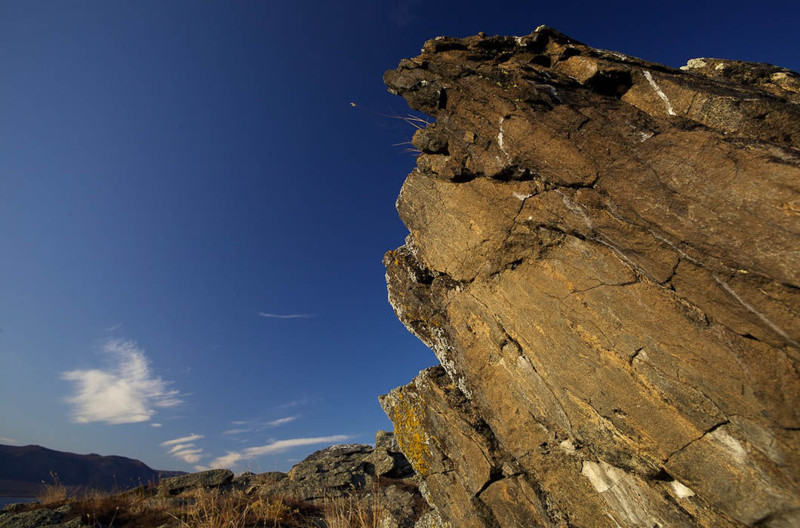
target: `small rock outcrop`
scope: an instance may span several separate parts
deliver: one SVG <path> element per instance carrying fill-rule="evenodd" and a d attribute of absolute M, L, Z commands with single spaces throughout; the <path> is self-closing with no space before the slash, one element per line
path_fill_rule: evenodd
<path fill-rule="evenodd" d="M 286 481 L 281 481 L 280 485 L 286 489 L 291 490 L 293 495 L 302 500 L 314 500 L 350 494 L 353 489 L 364 489 L 376 485 L 379 478 L 408 478 L 414 475 L 413 469 L 397 448 L 394 452 L 388 450 L 386 446 L 381 445 L 380 438 L 374 450 L 371 445 L 357 444 L 335 445 L 314 453 L 292 468 Z"/>
<path fill-rule="evenodd" d="M 547 26 L 523 37 L 439 38 L 426 42 L 421 54 L 383 76 L 390 91 L 436 120 L 413 136 L 420 153 L 415 170 L 406 178 L 396 206 L 410 232 L 404 246 L 385 255 L 389 299 L 399 319 L 435 353 L 441 364 L 381 398 L 400 446 L 419 475 L 426 498 L 453 527 L 687 527 L 800 526 L 800 134 L 800 76 L 788 70 L 768 65 L 705 58 L 678 69 L 583 45 Z"/>
<path fill-rule="evenodd" d="M 384 516 L 384 528 L 413 528 L 418 519 L 428 512 L 430 508 L 420 493 L 413 469 L 400 450 L 392 432 L 379 431 L 376 435 L 376 445 L 356 444 L 335 445 L 315 452 L 294 466 L 288 474 L 270 473 L 260 475 L 244 474 L 234 479 L 233 484 L 256 493 L 262 492 L 277 493 L 290 496 L 297 500 L 312 503 L 323 503 L 331 499 L 350 496 L 360 491 L 370 495 L 366 500 L 378 503 Z M 252 483 L 260 479 L 259 485 Z"/>
<path fill-rule="evenodd" d="M 158 486 L 158 491 L 159 495 L 176 495 L 192 489 L 203 488 L 207 489 L 223 487 L 231 483 L 234 476 L 233 472 L 227 469 L 215 469 L 196 473 L 183 475 L 161 480 Z"/>

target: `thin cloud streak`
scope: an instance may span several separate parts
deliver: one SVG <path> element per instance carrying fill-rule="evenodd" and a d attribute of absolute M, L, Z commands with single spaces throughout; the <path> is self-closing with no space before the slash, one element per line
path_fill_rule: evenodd
<path fill-rule="evenodd" d="M 177 444 L 168 449 L 168 453 L 173 454 L 185 450 L 189 448 L 195 447 L 195 443 L 180 443 L 182 444 Z"/>
<path fill-rule="evenodd" d="M 300 438 L 281 440 L 262 446 L 248 448 L 244 450 L 244 454 L 249 458 L 271 454 L 280 453 L 295 447 L 319 444 L 324 443 L 339 442 L 349 440 L 351 437 L 347 435 L 334 435 L 325 437 Z"/>
<path fill-rule="evenodd" d="M 168 454 L 187 463 L 194 464 L 204 458 L 203 449 L 196 446 L 194 441 L 204 438 L 204 435 L 192 434 L 186 436 L 162 442 L 160 446 L 167 447 Z"/>
<path fill-rule="evenodd" d="M 285 319 L 309 319 L 317 316 L 314 314 L 277 314 L 261 312 L 258 312 L 258 316 L 266 318 Z"/>
<path fill-rule="evenodd" d="M 295 416 L 290 416 L 281 418 L 267 422 L 268 426 L 276 427 L 282 425 L 292 422 L 298 419 L 299 415 Z"/>
<path fill-rule="evenodd" d="M 229 452 L 225 455 L 212 460 L 208 465 L 209 468 L 229 468 L 243 461 L 266 455 L 281 453 L 296 447 L 320 444 L 343 442 L 348 440 L 353 437 L 346 435 L 331 435 L 333 436 L 302 438 L 298 438 L 274 441 L 266 445 L 247 448 L 241 451 L 235 452 Z"/>
<path fill-rule="evenodd" d="M 223 432 L 223 434 L 228 435 L 236 435 L 240 434 L 249 433 L 253 431 L 253 429 L 247 428 L 236 428 L 234 429 L 230 429 Z"/>
<path fill-rule="evenodd" d="M 161 446 L 170 446 L 178 444 L 186 443 L 190 443 L 200 439 L 204 438 L 204 435 L 201 435 L 192 433 L 190 435 L 166 441 L 161 443 Z"/>
<path fill-rule="evenodd" d="M 292 415 L 265 422 L 259 421 L 232 421 L 231 425 L 239 426 L 224 431 L 223 434 L 228 435 L 236 435 L 260 432 L 267 428 L 272 428 L 281 426 L 299 419 L 302 415 Z"/>
<path fill-rule="evenodd" d="M 306 396 L 301 398 L 281 405 L 277 408 L 283 409 L 287 409 L 295 407 L 306 404 L 310 402 L 310 398 Z"/>
<path fill-rule="evenodd" d="M 199 449 L 189 449 L 174 453 L 173 456 L 182 460 L 188 463 L 193 464 L 199 461 L 204 457 L 203 450 L 198 448 Z"/>
<path fill-rule="evenodd" d="M 103 353 L 111 360 L 111 365 L 105 369 L 74 370 L 61 373 L 62 379 L 73 382 L 75 393 L 66 400 L 72 407 L 72 418 L 77 423 L 103 422 L 109 424 L 123 424 L 149 421 L 158 408 L 174 407 L 181 404 L 178 391 L 169 389 L 170 383 L 154 375 L 150 367 L 150 363 L 144 351 L 133 340 L 110 339 L 103 345 Z"/>

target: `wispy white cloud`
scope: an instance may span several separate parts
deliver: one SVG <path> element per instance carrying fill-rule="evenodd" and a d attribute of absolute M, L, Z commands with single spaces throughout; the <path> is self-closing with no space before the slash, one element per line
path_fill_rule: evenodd
<path fill-rule="evenodd" d="M 123 424 L 149 421 L 158 408 L 174 407 L 182 403 L 178 396 L 178 391 L 169 389 L 169 383 L 154 375 L 144 351 L 138 347 L 135 341 L 112 339 L 105 343 L 103 350 L 111 364 L 105 369 L 75 370 L 63 372 L 61 378 L 74 382 L 75 393 L 66 400 L 73 406 L 72 413 L 74 421 L 79 423 L 102 422 L 110 424 Z"/>
<path fill-rule="evenodd" d="M 267 422 L 267 425 L 274 427 L 280 426 L 294 421 L 298 419 L 299 415 L 295 416 L 289 416 L 277 419 Z"/>
<path fill-rule="evenodd" d="M 162 425 L 161 423 L 150 423 L 150 426 L 155 428 L 159 428 L 163 426 Z"/>
<path fill-rule="evenodd" d="M 119 330 L 124 326 L 124 322 L 120 322 L 116 324 L 115 324 L 103 329 L 104 332 L 113 332 Z"/>
<path fill-rule="evenodd" d="M 229 468 L 234 466 L 243 461 L 252 459 L 261 456 L 280 453 L 284 452 L 295 447 L 342 442 L 349 440 L 352 436 L 344 435 L 331 435 L 333 436 L 302 438 L 297 438 L 274 441 L 266 445 L 247 448 L 241 451 L 230 451 L 225 455 L 212 460 L 207 466 L 211 468 Z"/>
<path fill-rule="evenodd" d="M 190 435 L 170 440 L 161 443 L 162 446 L 170 446 L 185 443 L 190 443 L 200 439 L 203 439 L 205 435 L 201 435 L 192 433 Z"/>
<path fill-rule="evenodd" d="M 188 463 L 193 464 L 204 458 L 203 449 L 196 446 L 194 442 L 204 438 L 204 435 L 194 434 L 194 433 L 186 436 L 162 442 L 161 446 L 168 448 L 167 452 L 174 457 Z"/>
<path fill-rule="evenodd" d="M 182 460 L 188 463 L 195 463 L 199 461 L 204 457 L 202 449 L 198 448 L 196 449 L 187 449 L 174 453 L 173 452 L 173 456 Z"/>
<path fill-rule="evenodd" d="M 0 442 L 4 443 L 5 444 L 10 444 L 15 445 L 20 443 L 16 440 L 12 438 L 6 437 L 0 437 Z"/>
<path fill-rule="evenodd" d="M 301 417 L 299 415 L 292 416 L 288 416 L 264 422 L 255 420 L 251 421 L 235 421 L 231 422 L 231 425 L 237 425 L 237 427 L 229 429 L 222 433 L 226 435 L 237 435 L 260 432 L 268 428 L 278 427 L 294 421 Z"/>
<path fill-rule="evenodd" d="M 223 434 L 228 435 L 235 435 L 249 433 L 253 431 L 253 429 L 249 428 L 233 428 L 235 429 L 230 429 L 223 432 Z"/>
<path fill-rule="evenodd" d="M 240 461 L 244 459 L 243 453 L 237 452 L 229 452 L 225 455 L 217 458 L 211 461 L 208 465 L 209 468 L 215 468 L 228 469 L 236 466 Z"/>
<path fill-rule="evenodd" d="M 262 312 L 257 312 L 260 317 L 280 319 L 309 319 L 317 316 L 314 314 L 278 314 Z"/>
<path fill-rule="evenodd" d="M 307 396 L 303 397 L 283 404 L 278 407 L 284 409 L 288 409 L 307 404 L 312 400 Z"/>
<path fill-rule="evenodd" d="M 243 451 L 247 458 L 251 458 L 264 455 L 280 453 L 295 447 L 311 445 L 346 441 L 352 437 L 345 435 L 333 435 L 324 437 L 298 438 L 274 441 L 267 445 L 248 448 Z"/>
<path fill-rule="evenodd" d="M 173 446 L 168 449 L 168 453 L 173 454 L 191 448 L 195 447 L 195 443 L 180 443 L 182 444 L 177 444 Z"/>

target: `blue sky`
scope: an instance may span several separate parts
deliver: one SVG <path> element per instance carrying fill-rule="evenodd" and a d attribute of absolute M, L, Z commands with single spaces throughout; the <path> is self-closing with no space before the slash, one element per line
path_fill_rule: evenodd
<path fill-rule="evenodd" d="M 800 11 L 797 2 L 570 2 L 342 1 L 338 2 L 82 1 L 0 1 L 0 359 L 0 443 L 37 444 L 56 449 L 136 457 L 154 468 L 187 470 L 216 465 L 259 471 L 283 470 L 323 445 L 346 441 L 372 443 L 376 429 L 391 428 L 376 399 L 436 361 L 433 355 L 400 325 L 386 300 L 382 254 L 402 244 L 406 232 L 395 212 L 394 200 L 415 159 L 393 144 L 409 140 L 414 128 L 379 113 L 406 113 L 405 102 L 386 93 L 380 76 L 403 58 L 417 55 L 424 40 L 438 35 L 527 34 L 540 24 L 549 24 L 585 43 L 676 66 L 700 55 L 768 62 L 799 70 L 797 36 Z"/>

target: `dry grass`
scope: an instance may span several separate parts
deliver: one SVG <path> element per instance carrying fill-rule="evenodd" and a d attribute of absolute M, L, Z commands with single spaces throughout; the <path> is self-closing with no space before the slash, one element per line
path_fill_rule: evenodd
<path fill-rule="evenodd" d="M 154 528 L 168 523 L 171 519 L 166 510 L 165 503 L 149 495 L 143 490 L 132 493 L 112 494 L 104 492 L 95 491 L 87 493 L 72 501 L 73 506 L 72 513 L 76 516 L 80 516 L 84 522 L 93 527 L 99 527 L 106 526 L 116 528 Z"/>
<path fill-rule="evenodd" d="M 43 483 L 42 488 L 37 498 L 38 501 L 43 504 L 48 505 L 64 501 L 68 495 L 68 488 L 60 482 L 57 474 L 51 471 L 50 473 L 51 483 Z"/>
<path fill-rule="evenodd" d="M 271 496 L 250 497 L 242 492 L 235 491 L 226 493 L 202 490 L 198 490 L 189 496 L 187 505 L 181 511 L 171 514 L 172 518 L 180 523 L 181 528 L 235 528 L 256 527 L 275 528 L 287 526 L 303 526 L 310 511 L 310 506 L 281 497 Z"/>
<path fill-rule="evenodd" d="M 388 117 L 401 120 L 409 124 L 418 130 L 425 128 L 431 124 L 432 122 L 427 119 L 426 117 L 422 117 L 415 115 L 409 113 L 404 116 L 399 115 L 383 114 Z"/>
<path fill-rule="evenodd" d="M 135 490 L 116 494 L 91 490 L 69 498 L 68 488 L 54 479 L 54 483 L 45 486 L 37 504 L 30 504 L 26 509 L 55 508 L 68 503 L 73 507 L 62 523 L 78 517 L 90 527 L 123 528 L 156 528 L 164 525 L 179 528 L 379 528 L 382 511 L 378 493 L 359 493 L 346 497 L 327 499 L 321 506 L 276 495 L 250 495 L 238 490 L 224 491 L 201 489 L 190 491 L 174 497 L 159 497 L 155 486 L 142 487 Z"/>
<path fill-rule="evenodd" d="M 378 494 L 373 492 L 368 494 L 345 497 L 327 500 L 323 508 L 325 525 L 329 528 L 381 528 L 381 507 Z"/>
<path fill-rule="evenodd" d="M 420 130 L 428 127 L 432 123 L 426 118 L 420 117 L 412 114 L 408 114 L 404 116 L 396 115 L 389 115 L 383 114 L 388 117 L 401 120 L 409 124 L 417 130 Z M 412 141 L 405 141 L 403 142 L 396 143 L 392 146 L 403 146 L 405 147 L 402 152 L 418 156 L 422 154 L 422 151 L 414 145 Z"/>

